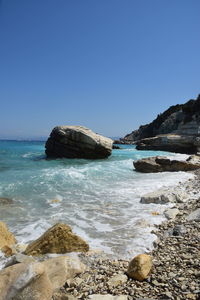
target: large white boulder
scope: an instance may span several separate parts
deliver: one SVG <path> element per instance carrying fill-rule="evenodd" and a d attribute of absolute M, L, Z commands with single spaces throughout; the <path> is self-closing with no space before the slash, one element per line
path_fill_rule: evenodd
<path fill-rule="evenodd" d="M 98 159 L 105 158 L 112 154 L 112 147 L 113 141 L 109 138 L 100 135 L 95 133 L 91 130 L 85 127 L 81 126 L 56 126 L 52 131 L 46 143 L 46 153 L 47 157 L 52 158 L 62 157 L 69 158 L 75 158 Z"/>

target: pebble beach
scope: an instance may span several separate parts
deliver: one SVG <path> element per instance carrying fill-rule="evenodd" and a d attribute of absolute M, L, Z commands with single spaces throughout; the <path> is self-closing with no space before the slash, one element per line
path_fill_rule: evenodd
<path fill-rule="evenodd" d="M 198 198 L 200 182 L 200 170 L 194 172 L 195 178 L 184 183 L 184 187 L 190 197 L 189 201 L 182 203 L 177 203 L 174 205 L 180 211 L 174 219 L 165 221 L 160 225 L 156 226 L 155 233 L 158 237 L 154 245 L 154 250 L 147 254 L 152 255 L 153 261 L 153 268 L 148 278 L 142 282 L 129 278 L 126 273 L 129 262 L 128 260 L 113 260 L 102 253 L 80 254 L 80 259 L 86 264 L 88 268 L 86 272 L 67 282 L 63 288 L 53 296 L 53 300 L 63 299 L 104 299 L 99 297 L 111 295 L 117 299 L 140 300 L 167 299 L 172 299 L 176 300 L 183 299 L 200 299 L 200 208 L 200 203 Z M 180 182 L 179 187 L 183 188 Z"/>

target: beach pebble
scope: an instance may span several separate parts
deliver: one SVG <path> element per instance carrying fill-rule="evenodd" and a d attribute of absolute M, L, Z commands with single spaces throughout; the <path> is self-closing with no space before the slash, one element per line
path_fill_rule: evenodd
<path fill-rule="evenodd" d="M 129 264 L 127 272 L 128 276 L 134 279 L 141 281 L 147 278 L 152 268 L 152 257 L 148 255 L 144 254 L 141 254 L 133 258 Z"/>
<path fill-rule="evenodd" d="M 175 236 L 179 236 L 185 234 L 186 230 L 186 228 L 182 225 L 176 225 L 173 229 L 172 235 L 173 234 Z"/>
<path fill-rule="evenodd" d="M 110 278 L 108 282 L 108 286 L 111 287 L 115 287 L 123 284 L 127 282 L 128 278 L 126 275 L 122 274 L 117 274 L 119 275 L 116 275 Z"/>

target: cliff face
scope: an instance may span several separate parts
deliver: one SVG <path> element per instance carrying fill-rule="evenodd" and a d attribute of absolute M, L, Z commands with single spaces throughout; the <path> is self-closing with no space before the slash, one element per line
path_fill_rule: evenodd
<path fill-rule="evenodd" d="M 196 100 L 190 100 L 184 104 L 172 106 L 161 114 L 159 114 L 155 120 L 148 124 L 139 127 L 139 129 L 132 132 L 124 137 L 124 140 L 131 142 L 140 140 L 146 138 L 153 137 L 157 135 L 164 134 L 169 134 L 169 133 L 181 135 L 197 136 L 200 135 L 200 94 Z"/>

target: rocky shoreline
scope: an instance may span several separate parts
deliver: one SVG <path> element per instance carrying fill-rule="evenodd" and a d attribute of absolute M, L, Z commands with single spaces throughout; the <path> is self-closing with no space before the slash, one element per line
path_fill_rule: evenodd
<path fill-rule="evenodd" d="M 64 299 L 115 299 L 120 300 L 131 299 L 136 300 L 171 299 L 200 299 L 200 236 L 199 232 L 200 228 L 200 203 L 198 197 L 200 182 L 200 170 L 194 171 L 195 176 L 194 180 L 190 180 L 185 183 L 185 189 L 190 194 L 190 198 L 187 202 L 181 203 L 177 203 L 173 206 L 179 210 L 177 216 L 173 219 L 167 220 L 156 228 L 154 232 L 159 238 L 154 245 L 154 250 L 149 253 L 153 258 L 153 270 L 147 279 L 141 282 L 130 278 L 126 275 L 129 261 L 125 260 L 113 260 L 104 254 L 80 254 L 79 257 L 87 266 L 87 271 L 79 275 L 71 281 L 67 282 L 63 288 L 53 296 L 53 300 Z M 196 217 L 190 213 L 197 211 Z"/>
<path fill-rule="evenodd" d="M 6 298 L 0 294 L 0 299 L 13 299 L 20 300 L 24 299 L 41 300 L 73 300 L 82 299 L 105 300 L 145 300 L 168 299 L 180 300 L 183 299 L 200 299 L 200 237 L 199 233 L 200 227 L 200 204 L 199 199 L 200 193 L 199 189 L 200 183 L 200 169 L 192 171 L 196 176 L 183 184 L 181 183 L 172 191 L 176 193 L 180 191 L 188 194 L 187 201 L 183 199 L 179 201 L 172 202 L 172 207 L 166 211 L 167 220 L 160 225 L 155 226 L 155 230 L 152 233 L 156 234 L 158 238 L 154 244 L 154 248 L 151 252 L 147 253 L 153 259 L 153 267 L 150 273 L 145 279 L 141 281 L 131 278 L 127 272 L 130 261 L 121 259 L 116 260 L 104 253 L 99 251 L 90 251 L 83 253 L 72 253 L 56 258 L 49 258 L 49 255 L 34 260 L 31 256 L 15 255 L 11 257 L 10 266 L 1 271 L 0 275 L 5 272 L 2 278 L 5 278 L 5 274 L 12 277 L 12 272 L 6 271 L 10 268 L 14 268 L 19 269 L 19 265 L 23 266 L 22 271 L 31 272 L 30 267 L 34 266 L 36 274 L 32 274 L 31 284 L 26 287 L 14 297 Z M 0 291 L 3 286 L 4 282 L 0 280 Z M 40 296 L 33 296 L 35 292 L 39 292 Z M 47 282 L 45 278 L 49 278 L 51 282 Z M 65 268 L 67 262 L 68 270 Z M 76 268 L 72 269 L 75 263 Z M 40 284 L 33 284 L 38 281 Z M 41 284 L 42 279 L 45 284 Z"/>

